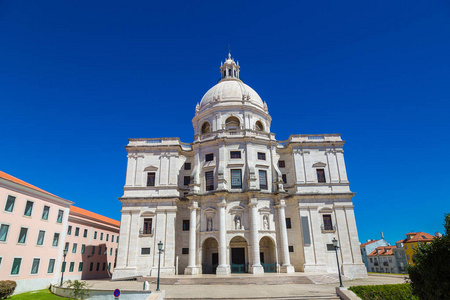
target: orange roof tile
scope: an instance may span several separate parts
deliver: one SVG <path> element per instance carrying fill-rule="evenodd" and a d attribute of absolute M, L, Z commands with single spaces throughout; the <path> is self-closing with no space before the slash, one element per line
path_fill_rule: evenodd
<path fill-rule="evenodd" d="M 24 186 L 47 194 L 52 196 L 61 198 L 44 190 L 30 184 L 13 176 L 6 173 L 2 171 L 0 171 L 0 178 L 6 179 L 7 180 Z M 63 200 L 65 200 L 64 198 Z"/>
<path fill-rule="evenodd" d="M 366 256 L 377 256 L 377 251 L 378 249 L 378 254 L 379 256 L 388 255 L 393 255 L 393 249 L 397 247 L 393 246 L 381 246 L 379 247 L 378 247 L 374 250 L 368 255 Z"/>
<path fill-rule="evenodd" d="M 120 222 L 116 220 L 112 219 L 96 213 L 80 208 L 72 205 L 70 208 L 70 212 L 72 212 L 95 219 L 102 222 L 108 223 L 112 225 L 120 227 Z"/>
<path fill-rule="evenodd" d="M 410 239 L 406 239 L 402 242 L 404 243 L 417 242 L 426 242 L 431 241 L 436 237 L 432 235 L 424 232 L 417 232 L 415 233 L 409 233 L 406 235 L 413 235 Z"/>
<path fill-rule="evenodd" d="M 375 242 L 379 240 L 371 240 L 371 241 L 361 244 L 360 247 L 365 247 L 365 246 Z"/>

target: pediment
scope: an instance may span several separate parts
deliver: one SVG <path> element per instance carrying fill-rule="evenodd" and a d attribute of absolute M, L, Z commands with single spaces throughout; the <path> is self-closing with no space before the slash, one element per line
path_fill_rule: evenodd
<path fill-rule="evenodd" d="M 246 208 L 240 205 L 239 206 L 235 206 L 229 210 L 231 211 L 229 212 L 233 212 L 235 213 L 239 212 L 243 212 L 245 209 Z"/>
<path fill-rule="evenodd" d="M 313 164 L 313 167 L 325 167 L 326 165 L 326 163 L 321 162 L 317 162 Z"/>
<path fill-rule="evenodd" d="M 333 211 L 334 210 L 330 207 L 323 207 L 319 209 L 319 213 L 332 213 Z"/>
<path fill-rule="evenodd" d="M 151 166 L 147 166 L 144 170 L 145 171 L 157 171 L 158 169 L 159 168 L 153 165 L 149 165 Z"/>
<path fill-rule="evenodd" d="M 216 212 L 216 209 L 212 207 L 208 207 L 205 209 L 204 210 L 205 213 L 209 213 Z"/>
<path fill-rule="evenodd" d="M 264 213 L 270 213 L 271 211 L 271 209 L 267 206 L 264 207 L 259 209 L 259 212 Z"/>

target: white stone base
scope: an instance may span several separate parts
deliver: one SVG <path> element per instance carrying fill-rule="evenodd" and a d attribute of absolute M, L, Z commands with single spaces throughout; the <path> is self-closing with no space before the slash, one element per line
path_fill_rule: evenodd
<path fill-rule="evenodd" d="M 197 275 L 201 274 L 201 271 L 199 267 L 189 267 L 189 266 L 185 268 L 184 273 L 186 275 Z"/>
<path fill-rule="evenodd" d="M 131 268 L 123 267 L 125 268 L 115 268 L 114 271 L 112 278 L 113 280 L 131 277 L 138 276 L 145 276 L 149 274 L 138 274 L 138 273 L 135 267 Z"/>
<path fill-rule="evenodd" d="M 229 265 L 223 266 L 221 266 L 219 265 L 216 270 L 216 275 L 229 275 L 231 272 L 230 267 Z"/>
<path fill-rule="evenodd" d="M 314 264 L 315 265 L 309 264 L 304 264 L 304 272 L 307 273 L 327 273 L 327 266 L 323 264 L 324 265 Z"/>
<path fill-rule="evenodd" d="M 342 267 L 342 272 L 346 277 L 353 278 L 365 278 L 369 275 L 367 275 L 367 270 L 363 262 L 359 264 L 343 264 Z"/>
<path fill-rule="evenodd" d="M 291 265 L 283 265 L 281 266 L 280 267 L 280 273 L 294 273 L 295 271 L 294 267 Z"/>
<path fill-rule="evenodd" d="M 160 275 L 162 276 L 171 275 L 175 275 L 175 267 L 161 267 L 160 270 Z M 154 267 L 151 269 L 150 276 L 153 277 L 157 277 L 158 275 L 158 267 Z"/>
<path fill-rule="evenodd" d="M 264 274 L 264 268 L 260 265 L 256 265 L 254 266 L 250 266 L 249 271 L 249 273 L 254 274 Z"/>

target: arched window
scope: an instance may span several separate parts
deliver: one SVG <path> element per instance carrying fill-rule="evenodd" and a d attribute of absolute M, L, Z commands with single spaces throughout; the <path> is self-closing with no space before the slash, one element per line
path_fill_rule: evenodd
<path fill-rule="evenodd" d="M 226 130 L 238 130 L 240 127 L 240 122 L 238 118 L 233 116 L 232 116 L 226 119 Z"/>
<path fill-rule="evenodd" d="M 255 125 L 256 132 L 257 131 L 264 131 L 264 127 L 261 121 L 257 121 Z"/>
<path fill-rule="evenodd" d="M 202 134 L 209 133 L 211 131 L 210 126 L 211 125 L 207 122 L 204 122 L 202 126 L 201 131 Z"/>
<path fill-rule="evenodd" d="M 230 69 L 228 69 L 228 76 L 231 77 L 232 75 L 232 70 Z"/>

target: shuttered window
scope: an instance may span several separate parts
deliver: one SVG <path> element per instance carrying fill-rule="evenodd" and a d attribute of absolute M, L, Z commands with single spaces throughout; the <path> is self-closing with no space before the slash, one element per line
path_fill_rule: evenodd
<path fill-rule="evenodd" d="M 259 170 L 259 179 L 260 189 L 268 190 L 267 179 L 267 172 L 264 170 Z"/>
<path fill-rule="evenodd" d="M 214 190 L 214 178 L 213 171 L 208 171 L 210 172 L 205 172 L 206 187 L 206 191 L 210 191 Z"/>
<path fill-rule="evenodd" d="M 231 172 L 231 188 L 234 189 L 241 189 L 242 187 L 242 171 L 239 169 L 232 169 Z"/>

